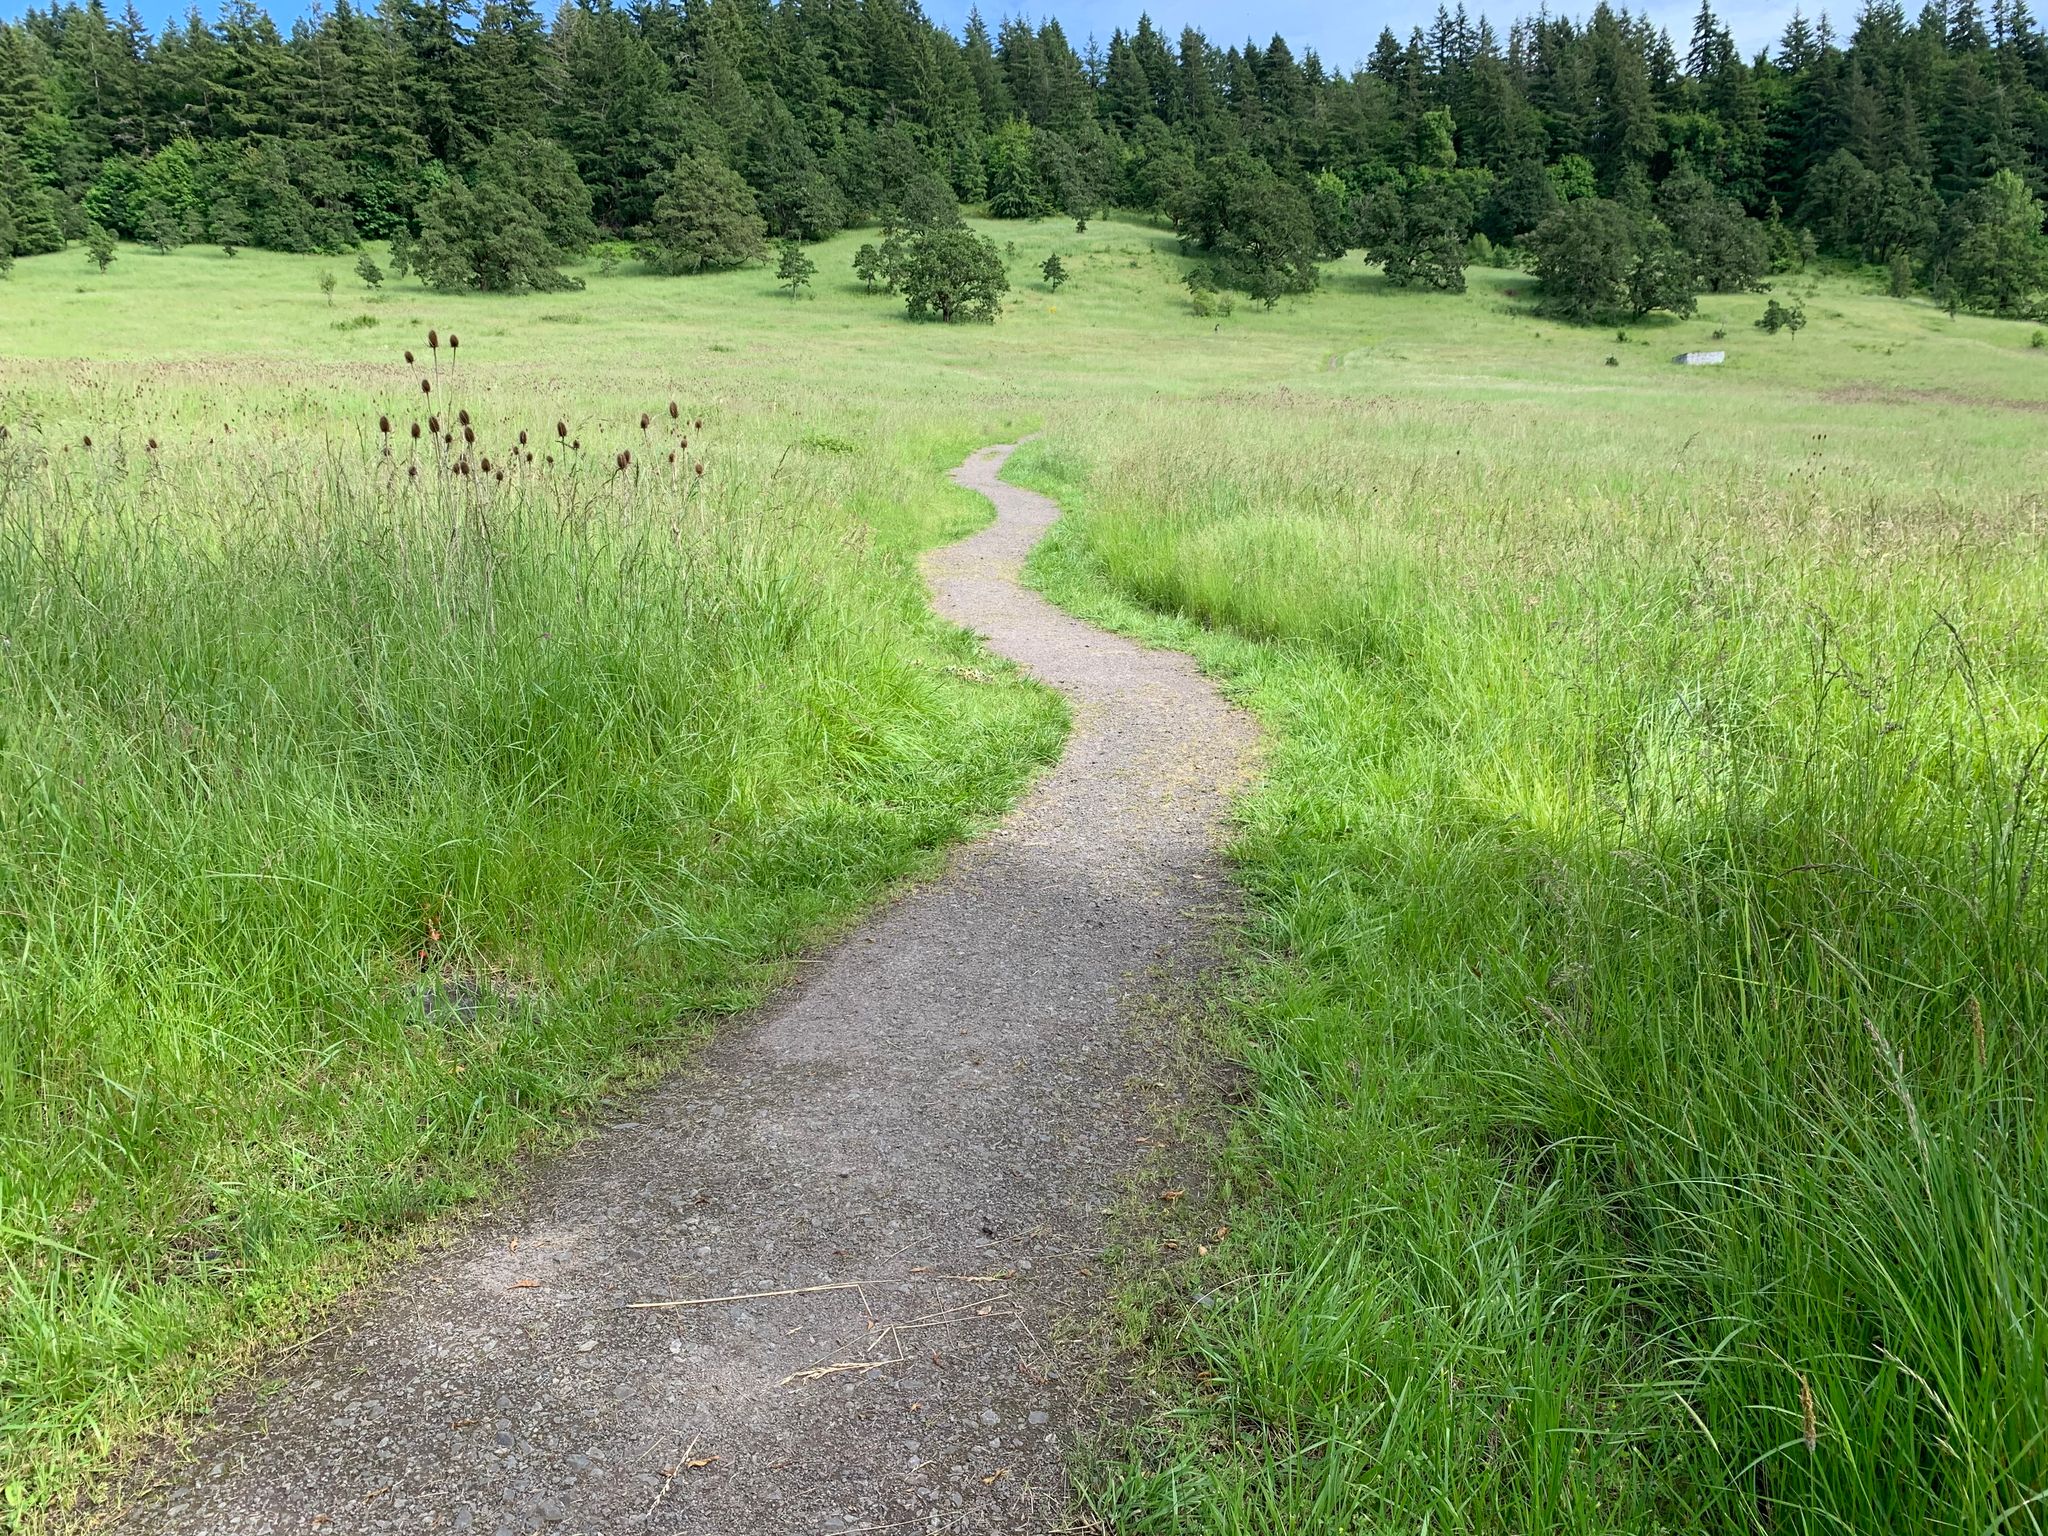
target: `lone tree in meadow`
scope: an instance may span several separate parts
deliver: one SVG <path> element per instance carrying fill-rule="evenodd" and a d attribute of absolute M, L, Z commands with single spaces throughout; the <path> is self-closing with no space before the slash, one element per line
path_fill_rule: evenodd
<path fill-rule="evenodd" d="M 1785 306 L 1773 297 L 1768 303 L 1764 315 L 1755 322 L 1757 328 L 1773 336 L 1782 330 L 1795 334 L 1807 324 L 1803 306 L 1796 302 Z"/>
<path fill-rule="evenodd" d="M 1056 293 L 1061 286 L 1067 279 L 1068 275 L 1056 252 L 1046 258 L 1040 268 L 1043 279 L 1051 290 Z"/>
<path fill-rule="evenodd" d="M 639 247 L 639 256 L 651 269 L 666 275 L 733 268 L 765 257 L 767 231 L 753 191 L 724 161 L 709 153 L 684 154 L 661 178 L 648 238 Z"/>
<path fill-rule="evenodd" d="M 856 276 L 861 280 L 869 294 L 873 294 L 882 275 L 882 259 L 880 251 L 872 242 L 861 244 L 854 258 L 853 267 Z"/>
<path fill-rule="evenodd" d="M 986 323 L 995 321 L 1000 312 L 1002 296 L 1009 286 L 1001 254 L 994 242 L 960 225 L 920 232 L 910 240 L 900 284 L 911 319 L 923 319 L 933 315 L 946 324 L 960 319 Z"/>
<path fill-rule="evenodd" d="M 331 270 L 322 270 L 318 280 L 318 285 L 328 305 L 332 306 L 337 285 L 337 278 Z"/>
<path fill-rule="evenodd" d="M 85 244 L 89 260 L 102 275 L 117 258 L 115 236 L 104 226 L 96 222 L 88 225 L 85 236 Z"/>
<path fill-rule="evenodd" d="M 798 297 L 801 289 L 811 282 L 816 272 L 816 263 L 805 254 L 799 242 L 792 237 L 781 242 L 776 275 L 779 286 L 787 287 L 793 300 Z"/>
<path fill-rule="evenodd" d="M 355 271 L 359 279 L 373 291 L 381 287 L 386 275 L 366 250 L 359 254 L 355 266 Z"/>

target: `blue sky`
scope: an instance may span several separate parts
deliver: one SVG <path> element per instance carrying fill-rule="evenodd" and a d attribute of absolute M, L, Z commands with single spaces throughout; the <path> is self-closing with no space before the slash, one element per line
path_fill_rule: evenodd
<path fill-rule="evenodd" d="M 1272 0 L 1255 6 L 1232 0 L 1060 0 L 1054 4 L 1029 8 L 1025 14 L 1055 16 L 1078 48 L 1091 31 L 1105 42 L 1116 28 L 1131 26 L 1142 9 L 1171 37 L 1187 24 L 1196 25 L 1218 44 L 1241 43 L 1249 35 L 1262 44 L 1277 31 L 1297 47 L 1312 45 L 1330 67 L 1348 69 L 1367 56 L 1383 25 L 1404 39 L 1413 26 L 1427 26 L 1437 10 L 1437 0 L 1389 0 L 1383 5 L 1362 6 L 1353 0 Z M 1716 1 L 1714 8 L 1746 56 L 1775 41 L 1791 11 L 1791 0 L 1781 5 Z M 1682 56 L 1699 0 L 1610 0 L 1611 4 L 1647 14 L 1670 30 Z M 1509 7 L 1466 0 L 1469 13 L 1490 15 L 1503 36 L 1510 21 L 1536 9 L 1535 0 Z M 923 0 L 928 14 L 954 26 L 965 17 L 973 0 Z M 1549 0 L 1552 13 L 1582 15 L 1591 10 L 1594 0 Z M 992 23 L 1003 7 L 981 0 L 981 10 Z M 1835 7 L 1847 15 L 1857 0 L 1845 0 Z M 1820 7 L 1806 0 L 1810 16 Z"/>
<path fill-rule="evenodd" d="M 1016 8 L 1031 16 L 1056 15 L 1078 48 L 1092 32 L 1105 43 L 1116 28 L 1132 26 L 1141 9 L 1148 9 L 1156 25 L 1173 36 L 1186 24 L 1196 25 L 1221 45 L 1243 41 L 1248 35 L 1263 43 L 1277 31 L 1297 47 L 1313 45 L 1329 67 L 1347 69 L 1367 55 L 1382 26 L 1392 26 L 1399 37 L 1433 18 L 1437 0 L 1386 0 L 1383 5 L 1366 7 L 1349 0 L 1271 0 L 1254 6 L 1241 0 L 1163 0 L 1149 7 L 1144 0 L 1056 0 L 1055 4 Z M 1776 41 L 1792 4 L 1726 0 L 1715 8 L 1745 54 Z M 1698 0 L 1636 0 L 1631 9 L 1642 10 L 1670 30 L 1683 54 Z M 928 15 L 957 29 L 974 0 L 924 0 Z M 152 26 L 188 10 L 190 0 L 138 0 L 138 8 Z M 1535 9 L 1534 3 L 1507 8 L 1466 2 L 1475 15 L 1484 9 L 1503 32 L 1513 16 Z M 308 9 L 308 0 L 261 0 L 281 22 Z M 1592 0 L 1551 0 L 1552 11 L 1581 15 L 1591 8 Z M 1001 0 L 983 0 L 982 11 L 992 24 L 1006 9 Z M 1835 6 L 1845 24 L 1856 0 L 1843 0 Z M 23 7 L 0 0 L 0 14 L 17 15 Z M 219 0 L 201 0 L 202 14 L 212 14 Z M 109 11 L 118 12 L 123 0 L 107 0 Z M 1810 15 L 1823 7 L 1815 0 L 1808 7 Z"/>

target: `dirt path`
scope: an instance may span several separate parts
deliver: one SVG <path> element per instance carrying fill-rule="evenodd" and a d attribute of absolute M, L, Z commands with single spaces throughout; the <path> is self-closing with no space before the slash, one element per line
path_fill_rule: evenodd
<path fill-rule="evenodd" d="M 196 1455 L 118 1525 L 133 1533 L 597 1533 L 1052 1532 L 1063 1524 L 1062 1449 L 1092 1425 L 1081 1393 L 1084 1352 L 1062 1346 L 1061 1322 L 1101 1304 L 1100 1216 L 1134 1165 L 1147 1121 L 1140 1002 L 1156 970 L 1198 966 L 1211 916 L 1229 897 L 1215 849 L 1226 794 L 1245 774 L 1252 731 L 1180 655 L 1143 649 L 1068 617 L 1017 583 L 1021 560 L 1058 514 L 1050 500 L 998 482 L 1006 447 L 975 454 L 955 477 L 995 501 L 997 522 L 926 562 L 937 608 L 1070 697 L 1076 724 L 1063 759 L 994 833 L 857 930 L 757 1019 L 727 1028 L 682 1072 L 547 1170 L 528 1191 L 347 1314 L 349 1326 L 285 1362 L 277 1379 L 224 1405 Z M 695 1307 L 634 1304 L 795 1291 Z"/>

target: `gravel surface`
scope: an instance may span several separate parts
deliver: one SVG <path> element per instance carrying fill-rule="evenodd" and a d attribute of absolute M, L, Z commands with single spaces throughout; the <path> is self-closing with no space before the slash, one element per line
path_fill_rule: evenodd
<path fill-rule="evenodd" d="M 223 1403 L 187 1458 L 124 1509 L 117 1530 L 195 1536 L 297 1532 L 654 1533 L 1055 1532 L 1068 1524 L 1062 1452 L 1096 1425 L 1088 1338 L 1105 1296 L 1102 1216 L 1136 1170 L 1150 1124 L 1143 1001 L 1160 977 L 1197 973 L 1230 888 L 1216 852 L 1227 798 L 1249 766 L 1253 731 L 1180 654 L 1146 649 L 1069 617 L 1017 583 L 1023 557 L 1058 514 L 1054 503 L 996 479 L 1009 449 L 989 448 L 955 472 L 999 509 L 992 527 L 927 559 L 935 606 L 1070 698 L 1075 726 L 1064 756 L 1001 826 L 808 966 L 803 980 L 752 1019 L 728 1025 L 686 1068 L 543 1171 L 526 1190 L 344 1313 L 343 1326 L 278 1365 L 272 1379 Z"/>

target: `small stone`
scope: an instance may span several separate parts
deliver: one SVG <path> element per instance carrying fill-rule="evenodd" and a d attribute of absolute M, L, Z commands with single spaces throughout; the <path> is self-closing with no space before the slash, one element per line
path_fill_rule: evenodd
<path fill-rule="evenodd" d="M 980 1421 L 984 1427 L 995 1427 L 1001 1422 L 998 1414 L 992 1408 L 984 1408 L 979 1415 Z"/>

